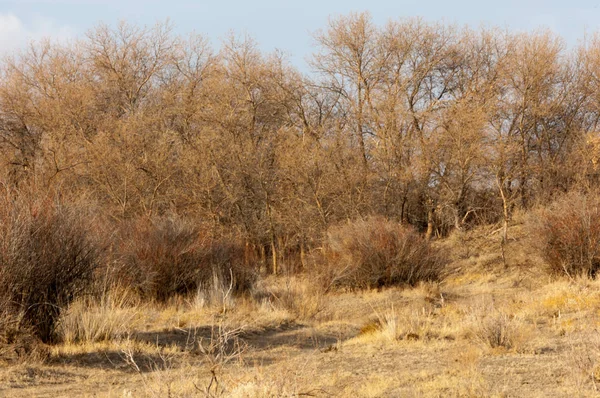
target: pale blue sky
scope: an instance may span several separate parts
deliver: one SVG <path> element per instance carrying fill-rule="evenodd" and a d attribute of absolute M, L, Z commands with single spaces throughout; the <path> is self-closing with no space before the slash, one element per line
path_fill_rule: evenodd
<path fill-rule="evenodd" d="M 231 30 L 241 33 L 248 33 L 257 40 L 263 50 L 270 51 L 276 48 L 287 52 L 294 64 L 304 69 L 304 59 L 312 50 L 311 32 L 326 26 L 328 17 L 355 11 L 369 11 L 377 23 L 384 23 L 388 20 L 403 17 L 421 16 L 427 20 L 443 20 L 450 23 L 467 24 L 473 26 L 494 25 L 515 30 L 529 30 L 544 26 L 558 33 L 570 44 L 574 44 L 587 32 L 600 30 L 600 0 L 573 0 L 569 1 L 549 0 L 508 0 L 491 2 L 471 0 L 398 0 L 394 1 L 372 0 L 365 1 L 351 0 L 309 0 L 299 1 L 279 0 L 230 1 L 220 0 L 173 0 L 167 1 L 149 0 L 0 0 L 0 52 L 20 47 L 31 38 L 37 39 L 48 35 L 64 38 L 79 36 L 100 21 L 111 24 L 123 19 L 140 24 L 150 24 L 170 18 L 179 33 L 195 31 L 207 35 L 218 45 L 220 39 Z"/>

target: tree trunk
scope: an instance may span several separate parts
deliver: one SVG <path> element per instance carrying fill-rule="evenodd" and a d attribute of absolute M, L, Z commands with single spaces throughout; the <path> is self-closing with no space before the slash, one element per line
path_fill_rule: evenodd
<path fill-rule="evenodd" d="M 454 222 L 455 229 L 458 231 L 461 231 L 462 229 L 462 218 L 458 206 L 455 206 L 453 210 Z"/>
<path fill-rule="evenodd" d="M 276 237 L 272 236 L 271 243 L 272 264 L 272 271 L 273 275 L 277 275 L 278 273 L 278 262 L 276 245 L 275 238 Z"/>
<path fill-rule="evenodd" d="M 501 252 L 503 263 L 505 268 L 507 268 L 507 265 L 505 253 L 505 248 L 507 241 L 508 228 L 510 215 L 508 199 L 506 194 L 504 190 L 504 183 L 500 177 L 497 177 L 497 183 L 501 197 L 503 206 L 503 220 L 501 236 Z"/>
<path fill-rule="evenodd" d="M 401 215 L 400 217 L 401 223 L 406 224 L 408 224 L 408 220 L 407 213 L 406 209 L 407 199 L 406 195 L 404 195 L 402 200 L 401 209 Z"/>
<path fill-rule="evenodd" d="M 435 208 L 431 204 L 428 209 L 427 219 L 427 223 L 426 240 L 430 240 L 433 234 L 434 230 L 434 214 Z"/>
<path fill-rule="evenodd" d="M 306 268 L 306 265 L 305 250 L 304 242 L 301 242 L 300 247 L 300 261 L 302 270 L 303 272 Z"/>

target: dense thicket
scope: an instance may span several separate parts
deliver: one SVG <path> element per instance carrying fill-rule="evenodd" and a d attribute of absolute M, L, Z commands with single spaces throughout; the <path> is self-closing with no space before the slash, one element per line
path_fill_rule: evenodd
<path fill-rule="evenodd" d="M 252 268 L 253 263 L 247 257 L 242 243 L 235 237 L 224 234 L 217 235 L 203 230 L 200 226 L 181 219 L 164 219 L 158 218 L 150 222 L 146 220 L 139 220 L 134 223 L 126 223 L 121 227 L 115 248 L 117 268 L 109 271 L 110 277 L 118 279 L 120 284 L 138 293 L 141 298 L 165 301 L 176 295 L 185 295 L 190 292 L 196 292 L 200 289 L 221 288 L 229 289 L 233 293 L 245 292 L 252 287 L 256 273 Z"/>
<path fill-rule="evenodd" d="M 545 261 L 551 274 L 558 275 L 565 275 L 571 278 L 582 276 L 596 278 L 600 269 L 600 197 L 597 190 L 585 195 L 576 191 L 571 192 L 544 208 L 531 213 L 528 225 L 529 235 L 533 238 L 532 246 Z"/>
<path fill-rule="evenodd" d="M 493 29 L 471 30 L 413 19 L 392 21 L 384 26 L 376 26 L 366 13 L 332 19 L 325 29 L 317 33 L 312 75 L 303 75 L 278 54 L 263 55 L 252 40 L 231 38 L 216 52 L 202 36 L 176 37 L 166 24 L 144 29 L 122 23 L 115 28 L 100 25 L 82 39 L 69 44 L 38 43 L 1 63 L 0 88 L 0 185 L 11 192 L 34 186 L 37 192 L 60 191 L 65 202 L 85 196 L 117 224 L 134 219 L 176 216 L 242 237 L 245 257 L 253 256 L 276 273 L 279 266 L 303 265 L 306 252 L 318 245 L 330 225 L 374 215 L 412 225 L 430 236 L 488 221 L 508 220 L 515 209 L 549 201 L 576 185 L 584 188 L 597 182 L 598 137 L 597 126 L 600 113 L 600 38 L 594 37 L 574 50 L 567 50 L 562 40 L 548 32 L 514 33 Z"/>
<path fill-rule="evenodd" d="M 342 225 L 329 229 L 326 240 L 325 260 L 321 262 L 319 273 L 326 289 L 338 287 L 356 289 L 378 288 L 395 285 L 415 285 L 419 282 L 431 282 L 440 280 L 448 258 L 447 253 L 431 246 L 429 242 L 410 227 L 376 217 Z"/>
<path fill-rule="evenodd" d="M 88 289 L 92 282 L 95 270 L 101 265 L 103 248 L 99 243 L 102 239 L 96 236 L 93 226 L 95 217 L 87 212 L 74 206 L 67 207 L 56 203 L 56 199 L 44 197 L 33 199 L 23 197 L 17 194 L 16 200 L 8 195 L 0 195 L 0 344 L 8 342 L 13 344 L 16 332 L 26 330 L 46 342 L 52 340 L 62 309 L 69 305 L 77 295 Z"/>

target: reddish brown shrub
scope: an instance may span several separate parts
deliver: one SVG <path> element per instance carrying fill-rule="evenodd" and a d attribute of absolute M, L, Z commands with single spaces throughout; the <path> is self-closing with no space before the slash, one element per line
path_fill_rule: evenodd
<path fill-rule="evenodd" d="M 38 202 L 33 205 L 20 196 L 13 197 L 7 196 L 0 198 L 0 301 L 1 305 L 0 312 L 7 324 L 0 324 L 3 331 L 26 331 L 46 342 L 52 340 L 55 328 L 61 312 L 75 297 L 91 285 L 94 271 L 100 263 L 101 250 L 91 236 L 93 220 L 83 210 L 63 206 L 53 202 Z"/>
<path fill-rule="evenodd" d="M 325 254 L 325 280 L 329 287 L 370 288 L 401 284 L 413 285 L 420 281 L 432 281 L 439 280 L 446 262 L 445 257 L 440 251 L 434 248 L 412 228 L 381 218 L 371 218 L 349 223 L 330 229 L 327 234 Z"/>
<path fill-rule="evenodd" d="M 244 247 L 240 240 L 230 237 L 218 237 L 183 219 L 169 218 L 160 218 L 152 220 L 143 220 L 132 223 L 124 227 L 121 232 L 121 237 L 117 250 L 119 260 L 123 266 L 120 273 L 121 283 L 125 283 L 135 288 L 143 298 L 164 301 L 176 295 L 185 295 L 202 287 L 207 287 L 216 280 L 238 293 L 247 290 L 252 286 L 255 276 L 252 267 L 244 262 Z"/>
<path fill-rule="evenodd" d="M 600 268 L 600 197 L 595 193 L 585 195 L 581 193 L 573 192 L 556 201 L 544 209 L 533 213 L 529 220 L 529 229 L 533 245 L 539 252 L 548 265 L 549 272 L 553 274 L 559 274 L 571 276 L 586 275 L 594 278 Z"/>

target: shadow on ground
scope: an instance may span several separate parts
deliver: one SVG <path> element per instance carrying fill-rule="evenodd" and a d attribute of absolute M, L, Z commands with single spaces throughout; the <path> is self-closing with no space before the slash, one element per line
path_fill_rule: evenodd
<path fill-rule="evenodd" d="M 206 326 L 194 328 L 177 328 L 153 332 L 138 332 L 129 337 L 132 341 L 145 343 L 156 348 L 148 350 L 128 350 L 124 348 L 128 345 L 123 343 L 124 350 L 120 351 L 114 350 L 100 350 L 83 353 L 63 354 L 50 360 L 51 363 L 103 369 L 110 368 L 134 372 L 149 372 L 176 366 L 183 356 L 196 357 L 200 361 L 207 358 L 207 346 L 210 351 L 211 342 L 224 341 L 224 350 L 225 354 L 234 353 L 240 346 L 245 348 L 247 352 L 258 353 L 282 347 L 287 347 L 305 350 L 329 351 L 337 344 L 352 336 L 343 338 L 333 333 L 317 332 L 311 327 L 293 322 L 289 322 L 277 326 L 243 331 L 232 335 L 227 339 L 219 340 L 220 335 L 217 327 Z M 204 346 L 205 350 L 199 349 L 200 345 Z"/>

